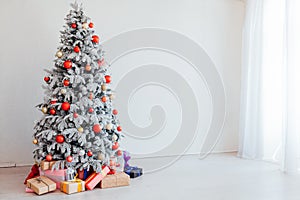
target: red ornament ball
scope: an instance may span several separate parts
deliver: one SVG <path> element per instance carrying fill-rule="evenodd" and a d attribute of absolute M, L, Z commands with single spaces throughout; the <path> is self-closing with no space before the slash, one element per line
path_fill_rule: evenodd
<path fill-rule="evenodd" d="M 71 156 L 67 156 L 66 161 L 68 162 L 72 162 L 73 161 L 73 157 Z"/>
<path fill-rule="evenodd" d="M 102 102 L 106 102 L 107 100 L 106 96 L 104 96 L 101 98 Z"/>
<path fill-rule="evenodd" d="M 72 23 L 71 26 L 74 30 L 77 26 L 76 23 Z"/>
<path fill-rule="evenodd" d="M 119 144 L 120 143 L 116 142 L 112 145 L 112 150 L 115 150 L 119 148 Z"/>
<path fill-rule="evenodd" d="M 50 104 L 56 104 L 58 102 L 56 101 L 58 100 L 54 99 L 50 101 Z"/>
<path fill-rule="evenodd" d="M 98 60 L 98 65 L 100 66 L 104 65 L 104 59 L 100 59 L 102 60 Z"/>
<path fill-rule="evenodd" d="M 52 107 L 49 111 L 49 112 L 51 115 L 55 115 L 56 114 L 56 110 L 53 108 Z"/>
<path fill-rule="evenodd" d="M 64 68 L 68 69 L 72 68 L 72 62 L 70 60 L 66 60 L 64 63 Z"/>
<path fill-rule="evenodd" d="M 118 156 L 122 156 L 122 151 L 120 150 L 118 150 L 117 153 Z"/>
<path fill-rule="evenodd" d="M 93 98 L 93 93 L 90 93 L 89 95 L 89 99 L 92 100 Z"/>
<path fill-rule="evenodd" d="M 101 128 L 100 124 L 95 124 L 93 127 L 93 131 L 96 133 L 100 133 L 101 132 Z"/>
<path fill-rule="evenodd" d="M 93 35 L 92 38 L 92 42 L 97 43 L 99 43 L 99 37 L 97 35 Z"/>
<path fill-rule="evenodd" d="M 94 109 L 90 107 L 88 111 L 89 113 L 93 113 L 94 111 Z"/>
<path fill-rule="evenodd" d="M 111 81 L 111 76 L 107 75 L 106 74 L 105 79 L 106 83 L 110 83 Z"/>
<path fill-rule="evenodd" d="M 79 116 L 78 113 L 74 112 L 73 115 L 74 118 L 77 118 Z"/>
<path fill-rule="evenodd" d="M 95 27 L 94 26 L 94 25 L 91 21 L 89 24 L 90 29 L 91 28 Z"/>
<path fill-rule="evenodd" d="M 52 155 L 50 154 L 49 153 L 46 157 L 46 161 L 52 161 Z"/>
<path fill-rule="evenodd" d="M 73 50 L 75 51 L 73 52 L 79 53 L 80 52 L 80 48 L 77 46 L 75 46 Z"/>
<path fill-rule="evenodd" d="M 44 81 L 47 82 L 49 82 L 50 81 L 50 77 L 44 77 Z"/>
<path fill-rule="evenodd" d="M 91 151 L 88 151 L 87 154 L 90 158 L 93 154 Z"/>
<path fill-rule="evenodd" d="M 62 143 L 66 140 L 65 139 L 63 135 L 57 135 L 56 138 L 56 142 L 58 143 Z"/>
<path fill-rule="evenodd" d="M 122 129 L 121 126 L 118 126 L 117 128 L 117 132 L 118 130 L 119 132 L 123 130 Z"/>
<path fill-rule="evenodd" d="M 67 102 L 63 102 L 61 106 L 62 110 L 67 111 L 70 109 L 70 104 Z"/>
<path fill-rule="evenodd" d="M 113 115 L 117 115 L 118 113 L 119 112 L 115 109 L 112 111 Z"/>
<path fill-rule="evenodd" d="M 66 79 L 63 81 L 64 86 L 69 86 L 70 85 L 70 81 Z"/>

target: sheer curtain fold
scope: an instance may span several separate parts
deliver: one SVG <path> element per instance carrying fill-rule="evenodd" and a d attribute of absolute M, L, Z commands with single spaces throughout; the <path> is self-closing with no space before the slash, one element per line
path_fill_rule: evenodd
<path fill-rule="evenodd" d="M 288 173 L 298 173 L 300 153 L 299 149 L 300 143 L 300 131 L 299 127 L 300 121 L 300 69 L 300 26 L 298 10 L 300 9 L 300 0 L 248 0 L 246 3 L 246 11 L 243 35 L 242 89 L 241 98 L 240 131 L 239 157 L 272 161 L 281 164 L 281 169 Z"/>
<path fill-rule="evenodd" d="M 261 142 L 262 138 L 260 132 L 261 127 L 260 126 L 260 96 L 261 74 L 262 52 L 262 22 L 263 6 L 262 1 L 248 1 L 246 6 L 245 25 L 243 31 L 243 43 L 242 56 L 243 54 L 242 65 L 241 100 L 242 104 L 241 108 L 240 127 L 240 132 L 245 133 L 240 135 L 240 140 L 239 155 L 246 158 L 256 158 L 260 157 Z"/>

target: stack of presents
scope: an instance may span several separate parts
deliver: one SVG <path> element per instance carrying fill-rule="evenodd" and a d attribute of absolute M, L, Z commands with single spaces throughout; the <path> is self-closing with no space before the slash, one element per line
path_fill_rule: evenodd
<path fill-rule="evenodd" d="M 110 161 L 109 166 L 102 166 L 102 169 L 100 173 L 96 173 L 90 169 L 75 170 L 71 168 L 55 170 L 52 170 L 52 167 L 55 163 L 55 161 L 47 162 L 49 161 L 42 161 L 39 167 L 37 164 L 33 165 L 31 170 L 24 183 L 26 187 L 25 191 L 35 193 L 40 195 L 54 191 L 57 189 L 67 194 L 71 194 L 88 190 L 92 190 L 96 188 L 110 188 L 124 186 L 128 186 L 130 183 L 130 178 L 135 178 L 143 175 L 142 168 L 130 166 L 128 163 L 130 156 L 128 152 L 124 151 L 123 154 L 123 163 L 121 164 L 112 158 Z"/>

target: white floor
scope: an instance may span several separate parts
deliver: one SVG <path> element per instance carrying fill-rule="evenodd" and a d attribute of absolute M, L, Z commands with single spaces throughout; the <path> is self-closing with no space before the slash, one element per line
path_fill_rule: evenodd
<path fill-rule="evenodd" d="M 94 189 L 96 190 L 71 195 L 67 195 L 58 191 L 40 196 L 33 194 L 24 192 L 23 181 L 30 167 L 4 168 L 0 168 L 0 199 L 56 199 L 70 199 L 74 200 L 78 199 L 113 200 L 111 199 L 130 200 L 140 200 L 149 199 L 153 200 L 160 199 L 209 200 L 300 200 L 300 176 L 294 176 L 286 175 L 280 172 L 277 165 L 269 163 L 257 161 L 243 160 L 236 157 L 235 154 L 214 154 L 203 160 L 200 160 L 192 156 L 182 158 L 169 167 L 152 173 L 148 173 L 141 177 L 131 180 L 131 186 L 119 188 L 107 189 Z M 162 158 L 157 159 L 139 160 L 139 165 L 153 163 L 158 163 Z"/>

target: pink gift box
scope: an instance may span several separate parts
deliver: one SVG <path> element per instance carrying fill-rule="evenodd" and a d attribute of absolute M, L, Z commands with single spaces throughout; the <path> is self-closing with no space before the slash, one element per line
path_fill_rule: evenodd
<path fill-rule="evenodd" d="M 99 173 L 94 172 L 94 173 L 89 176 L 85 181 L 85 186 L 87 190 L 91 190 L 95 188 L 95 187 L 107 174 L 110 170 L 106 165 L 105 167 L 103 167 L 101 172 Z"/>
<path fill-rule="evenodd" d="M 45 176 L 49 178 L 55 182 L 57 186 L 57 189 L 60 189 L 60 183 L 61 181 L 65 181 L 66 171 L 66 169 L 60 170 L 41 170 L 40 168 L 40 174 L 41 176 Z"/>

